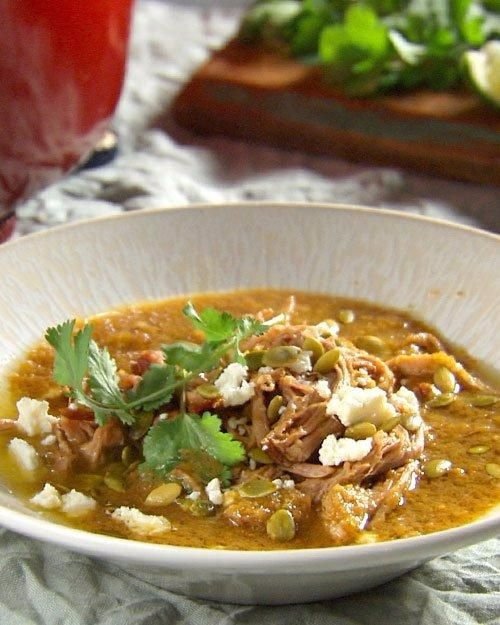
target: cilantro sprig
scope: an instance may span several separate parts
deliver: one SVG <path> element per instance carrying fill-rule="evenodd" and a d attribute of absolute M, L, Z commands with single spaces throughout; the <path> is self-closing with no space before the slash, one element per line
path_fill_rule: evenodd
<path fill-rule="evenodd" d="M 145 458 L 144 468 L 155 471 L 160 474 L 167 474 L 185 458 L 187 450 L 203 451 L 221 464 L 220 473 L 224 466 L 232 466 L 243 460 L 245 456 L 243 445 L 238 441 L 234 440 L 230 434 L 221 432 L 221 421 L 219 417 L 206 411 L 201 416 L 194 414 L 184 413 L 170 420 L 160 421 L 150 429 L 144 440 L 143 450 Z M 205 477 L 206 482 L 217 475 L 211 474 Z"/>
<path fill-rule="evenodd" d="M 263 333 L 269 326 L 269 322 L 262 323 L 250 316 L 238 318 L 210 307 L 198 312 L 189 301 L 182 311 L 195 328 L 205 333 L 205 341 L 200 344 L 178 342 L 162 346 L 165 363 L 151 365 L 135 388 L 128 390 L 120 389 L 117 365 L 107 349 L 99 346 L 92 338 L 92 326 L 87 324 L 75 332 L 75 320 L 69 320 L 46 331 L 46 340 L 55 349 L 53 376 L 58 383 L 68 388 L 69 395 L 75 402 L 92 410 L 97 423 L 101 425 L 113 416 L 132 428 L 139 422 L 141 415 L 154 411 L 171 401 L 176 393 L 182 397 L 189 380 L 229 362 L 245 362 L 240 345 L 243 340 L 253 335 Z M 173 418 L 159 422 L 150 429 L 144 440 L 144 468 L 163 473 L 170 471 L 186 457 L 186 451 L 198 451 L 208 455 L 220 464 L 221 472 L 244 458 L 244 447 L 229 434 L 221 431 L 222 422 L 217 415 L 206 413 L 200 416 L 184 412 L 182 399 L 179 413 Z M 275 322 L 282 321 L 281 317 L 277 317 Z"/>
<path fill-rule="evenodd" d="M 79 404 L 87 407 L 94 412 L 96 423 L 103 425 L 110 416 L 114 416 L 127 425 L 133 425 L 136 421 L 138 409 L 152 410 L 169 401 L 175 387 L 173 367 L 152 366 L 143 376 L 139 385 L 131 391 L 122 391 L 119 386 L 116 362 L 110 355 L 107 349 L 99 347 L 96 342 L 91 339 L 92 327 L 87 324 L 74 334 L 75 320 L 69 320 L 55 327 L 48 328 L 45 338 L 55 350 L 53 376 L 56 382 L 69 388 L 69 396 Z"/>
<path fill-rule="evenodd" d="M 252 43 L 259 43 L 324 68 L 326 80 L 341 87 L 349 94 L 359 96 L 423 86 L 438 90 L 468 85 L 463 59 L 467 50 L 479 48 L 488 40 L 500 38 L 499 0 L 365 0 L 361 2 L 346 0 L 259 0 L 250 8 L 243 20 L 239 35 L 241 40 Z"/>

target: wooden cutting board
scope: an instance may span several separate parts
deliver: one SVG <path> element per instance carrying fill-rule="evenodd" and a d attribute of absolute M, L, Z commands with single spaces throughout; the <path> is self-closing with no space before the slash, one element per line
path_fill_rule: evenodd
<path fill-rule="evenodd" d="M 474 94 L 420 91 L 402 95 L 357 99 L 349 98 L 326 85 L 317 69 L 257 48 L 231 41 L 217 52 L 198 70 L 173 103 L 173 116 L 178 123 L 199 133 L 220 134 L 310 153 L 339 156 L 354 161 L 396 166 L 460 180 L 500 185 L 500 113 L 486 106 Z"/>

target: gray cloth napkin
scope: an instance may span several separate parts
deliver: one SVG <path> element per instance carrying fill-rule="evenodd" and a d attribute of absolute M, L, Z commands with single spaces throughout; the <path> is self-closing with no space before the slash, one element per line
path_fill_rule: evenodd
<path fill-rule="evenodd" d="M 370 591 L 337 600 L 308 604 L 272 607 L 258 606 L 238 606 L 208 602 L 177 595 L 157 587 L 143 576 L 136 576 L 133 569 L 126 569 L 27 539 L 4 530 L 0 534 L 0 624 L 5 625 L 181 625 L 328 625 L 492 625 L 500 623 L 500 540 L 494 539 L 435 560 L 398 579 Z"/>
<path fill-rule="evenodd" d="M 233 33 L 246 0 L 227 2 L 139 0 L 136 7 L 128 75 L 115 126 L 121 139 L 119 157 L 103 168 L 78 172 L 28 201 L 19 211 L 18 236 L 69 221 L 149 207 L 246 200 L 322 201 L 380 206 L 449 219 L 500 232 L 500 205 L 498 188 L 428 178 L 390 168 L 375 168 L 238 142 L 219 137 L 199 138 L 174 125 L 168 114 L 168 106 L 177 91 L 214 47 L 221 45 Z M 329 602 L 279 607 L 242 607 L 207 602 L 169 593 L 126 569 L 0 530 L 0 625 L 100 625 L 157 624 L 222 625 L 239 624 L 376 625 L 383 624 L 468 625 L 500 623 L 500 540 L 492 540 L 431 562 L 394 581 L 369 592 Z"/>

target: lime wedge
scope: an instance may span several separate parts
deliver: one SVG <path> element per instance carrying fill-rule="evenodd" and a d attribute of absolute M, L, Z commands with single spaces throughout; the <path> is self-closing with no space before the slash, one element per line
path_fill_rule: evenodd
<path fill-rule="evenodd" d="M 473 50 L 467 51 L 464 55 L 465 68 L 472 86 L 477 92 L 481 96 L 495 107 L 500 108 L 500 41 L 489 41 L 478 50 Z"/>

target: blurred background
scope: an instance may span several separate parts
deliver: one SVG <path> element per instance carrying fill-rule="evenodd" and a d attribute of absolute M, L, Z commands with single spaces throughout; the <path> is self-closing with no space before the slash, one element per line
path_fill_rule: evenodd
<path fill-rule="evenodd" d="M 429 177 L 394 167 L 379 167 L 351 163 L 333 156 L 312 156 L 300 151 L 287 151 L 221 136 L 202 137 L 176 125 L 169 110 L 175 97 L 203 62 L 236 33 L 243 11 L 252 3 L 247 0 L 137 0 L 133 18 L 126 80 L 113 125 L 119 137 L 119 152 L 111 162 L 100 168 L 81 170 L 38 194 L 18 209 L 17 236 L 71 220 L 144 208 L 189 204 L 195 202 L 219 202 L 245 200 L 281 200 L 335 202 L 401 209 L 409 212 L 453 220 L 500 232 L 500 210 L 497 187 Z"/>

